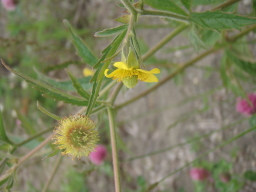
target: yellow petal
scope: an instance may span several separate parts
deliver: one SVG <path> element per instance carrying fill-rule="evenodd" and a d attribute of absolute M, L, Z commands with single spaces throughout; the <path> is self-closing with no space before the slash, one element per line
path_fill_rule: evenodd
<path fill-rule="evenodd" d="M 145 70 L 141 69 L 136 69 L 136 70 L 141 72 L 144 73 L 149 73 L 156 74 L 160 73 L 160 70 L 157 68 L 155 68 L 150 71 Z"/>
<path fill-rule="evenodd" d="M 127 65 L 123 62 L 115 62 L 113 65 L 119 69 L 121 69 L 128 70 L 128 69 Z"/>
<path fill-rule="evenodd" d="M 138 79 L 145 82 L 158 82 L 158 80 L 156 76 L 151 73 L 147 73 L 141 72 L 138 74 Z"/>
<path fill-rule="evenodd" d="M 105 76 L 108 78 L 110 78 L 115 77 L 115 76 L 118 72 L 119 69 L 114 70 L 112 73 L 108 74 L 109 69 L 106 69 L 104 72 Z"/>

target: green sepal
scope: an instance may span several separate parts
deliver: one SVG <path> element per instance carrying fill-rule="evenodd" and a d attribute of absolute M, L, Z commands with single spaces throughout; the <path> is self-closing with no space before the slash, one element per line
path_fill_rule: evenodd
<path fill-rule="evenodd" d="M 124 85 L 128 88 L 132 88 L 136 86 L 138 82 L 138 77 L 136 76 L 133 76 L 129 77 L 125 77 L 122 81 Z"/>
<path fill-rule="evenodd" d="M 139 62 L 137 59 L 137 58 L 134 53 L 134 51 L 130 48 L 129 47 L 129 51 L 127 59 L 127 63 L 126 63 L 128 67 L 129 68 L 133 68 L 131 67 L 135 68 L 139 68 L 140 67 Z"/>

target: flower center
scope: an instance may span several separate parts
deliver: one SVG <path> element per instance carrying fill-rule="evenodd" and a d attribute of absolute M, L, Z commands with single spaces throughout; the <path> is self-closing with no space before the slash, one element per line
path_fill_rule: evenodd
<path fill-rule="evenodd" d="M 74 128 L 69 130 L 67 134 L 68 138 L 68 139 L 70 143 L 73 147 L 80 147 L 84 146 L 88 143 L 89 137 L 90 134 L 89 134 L 87 129 L 84 127 L 74 127 Z"/>

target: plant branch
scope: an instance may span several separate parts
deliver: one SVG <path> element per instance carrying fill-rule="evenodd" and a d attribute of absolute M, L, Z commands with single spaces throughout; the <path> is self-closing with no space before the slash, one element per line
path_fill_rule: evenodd
<path fill-rule="evenodd" d="M 142 56 L 142 61 L 146 60 L 147 59 L 151 56 L 166 44 L 172 39 L 176 36 L 182 31 L 188 27 L 188 25 L 183 25 L 185 24 L 181 25 L 165 37 L 156 45 L 146 53 Z"/>
<path fill-rule="evenodd" d="M 17 144 L 16 145 L 15 147 L 17 148 L 24 145 L 29 142 L 38 137 L 54 129 L 55 128 L 50 127 L 52 128 L 49 128 L 40 132 L 25 140 Z"/>
<path fill-rule="evenodd" d="M 230 0 L 228 1 L 223 3 L 216 7 L 210 10 L 213 11 L 222 10 L 234 4 L 235 3 L 239 2 L 241 0 Z"/>
<path fill-rule="evenodd" d="M 39 150 L 43 147 L 51 140 L 52 136 L 51 134 L 49 137 L 48 137 L 41 143 L 35 148 L 19 159 L 18 163 L 8 170 L 5 172 L 8 173 L 13 172 L 17 170 L 17 168 L 27 160 Z M 2 174 L 4 175 L 0 176 L 0 181 L 4 179 L 3 176 L 7 174 Z"/>
<path fill-rule="evenodd" d="M 176 14 L 169 12 L 162 11 L 146 10 L 137 10 L 139 14 L 140 12 L 141 16 L 152 16 L 167 17 L 173 19 L 182 21 L 187 22 L 191 21 L 190 20 L 189 17 L 184 16 Z"/>
<path fill-rule="evenodd" d="M 115 101 L 117 96 L 123 85 L 122 81 L 121 83 L 120 81 L 116 88 L 113 92 L 111 96 L 110 97 L 109 101 L 112 106 L 114 102 Z"/>
<path fill-rule="evenodd" d="M 137 11 L 136 10 L 130 2 L 129 0 L 121 0 L 121 1 L 124 5 L 130 12 L 131 14 L 135 16 L 135 19 L 137 15 Z"/>
<path fill-rule="evenodd" d="M 55 165 L 51 174 L 49 178 L 44 186 L 43 190 L 41 191 L 43 192 L 47 192 L 47 190 L 51 183 L 55 175 L 58 170 L 61 163 L 63 157 L 60 155 L 59 156 Z"/>
<path fill-rule="evenodd" d="M 162 85 L 166 83 L 167 81 L 171 79 L 183 70 L 200 60 L 206 56 L 212 53 L 217 51 L 217 49 L 213 49 L 213 48 L 202 53 L 196 57 L 189 61 L 177 68 L 177 69 L 162 80 L 159 83 L 147 90 L 135 97 L 121 104 L 116 106 L 116 109 L 119 109 L 141 98 L 150 93 L 161 86 Z"/>
<path fill-rule="evenodd" d="M 114 174 L 115 190 L 115 192 L 121 192 L 120 177 L 119 170 L 119 166 L 118 155 L 116 143 L 116 133 L 115 128 L 114 117 L 113 110 L 111 108 L 107 108 L 108 110 L 109 121 L 110 131 L 111 146 L 112 150 L 112 158 Z"/>
<path fill-rule="evenodd" d="M 229 43 L 230 42 L 234 42 L 237 41 L 237 40 L 251 31 L 256 29 L 256 25 L 252 25 L 252 26 L 247 28 L 238 34 L 233 36 L 234 37 L 231 37 L 227 39 Z"/>

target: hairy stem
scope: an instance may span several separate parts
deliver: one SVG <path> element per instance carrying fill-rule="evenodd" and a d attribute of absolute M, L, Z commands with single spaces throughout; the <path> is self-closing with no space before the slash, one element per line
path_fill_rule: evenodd
<path fill-rule="evenodd" d="M 213 11 L 222 10 L 234 4 L 235 3 L 239 2 L 241 0 L 230 0 L 228 1 L 223 3 L 216 7 L 210 10 Z"/>
<path fill-rule="evenodd" d="M 47 192 L 47 190 L 51 183 L 54 177 L 58 170 L 62 160 L 62 156 L 60 154 L 55 165 L 54 166 L 53 170 L 49 178 L 44 186 L 44 187 L 42 191 L 43 192 Z"/>
<path fill-rule="evenodd" d="M 256 29 L 256 25 L 252 25 L 252 26 L 247 28 L 238 34 L 233 36 L 233 37 L 228 38 L 229 43 L 230 42 L 234 42 L 238 40 L 240 38 L 247 34 L 251 31 Z"/>
<path fill-rule="evenodd" d="M 118 155 L 116 143 L 116 133 L 115 128 L 114 117 L 113 110 L 111 108 L 107 108 L 108 110 L 109 121 L 110 131 L 111 146 L 112 150 L 112 158 L 114 174 L 115 190 L 115 192 L 121 192 L 120 177 L 119 170 L 119 166 Z"/>
<path fill-rule="evenodd" d="M 115 90 L 113 91 L 112 95 L 111 95 L 109 100 L 111 104 L 112 105 L 116 99 L 117 96 L 123 85 L 123 84 L 121 81 L 117 86 Z"/>
<path fill-rule="evenodd" d="M 136 17 L 137 15 L 137 11 L 136 10 L 130 2 L 129 0 L 121 0 L 121 1 L 124 5 L 130 12 L 130 13 Z"/>
<path fill-rule="evenodd" d="M 181 25 L 165 37 L 156 45 L 146 53 L 143 55 L 142 60 L 143 61 L 147 59 L 151 56 L 166 44 L 172 39 L 176 36 L 182 31 L 188 27 L 188 25 Z"/>

